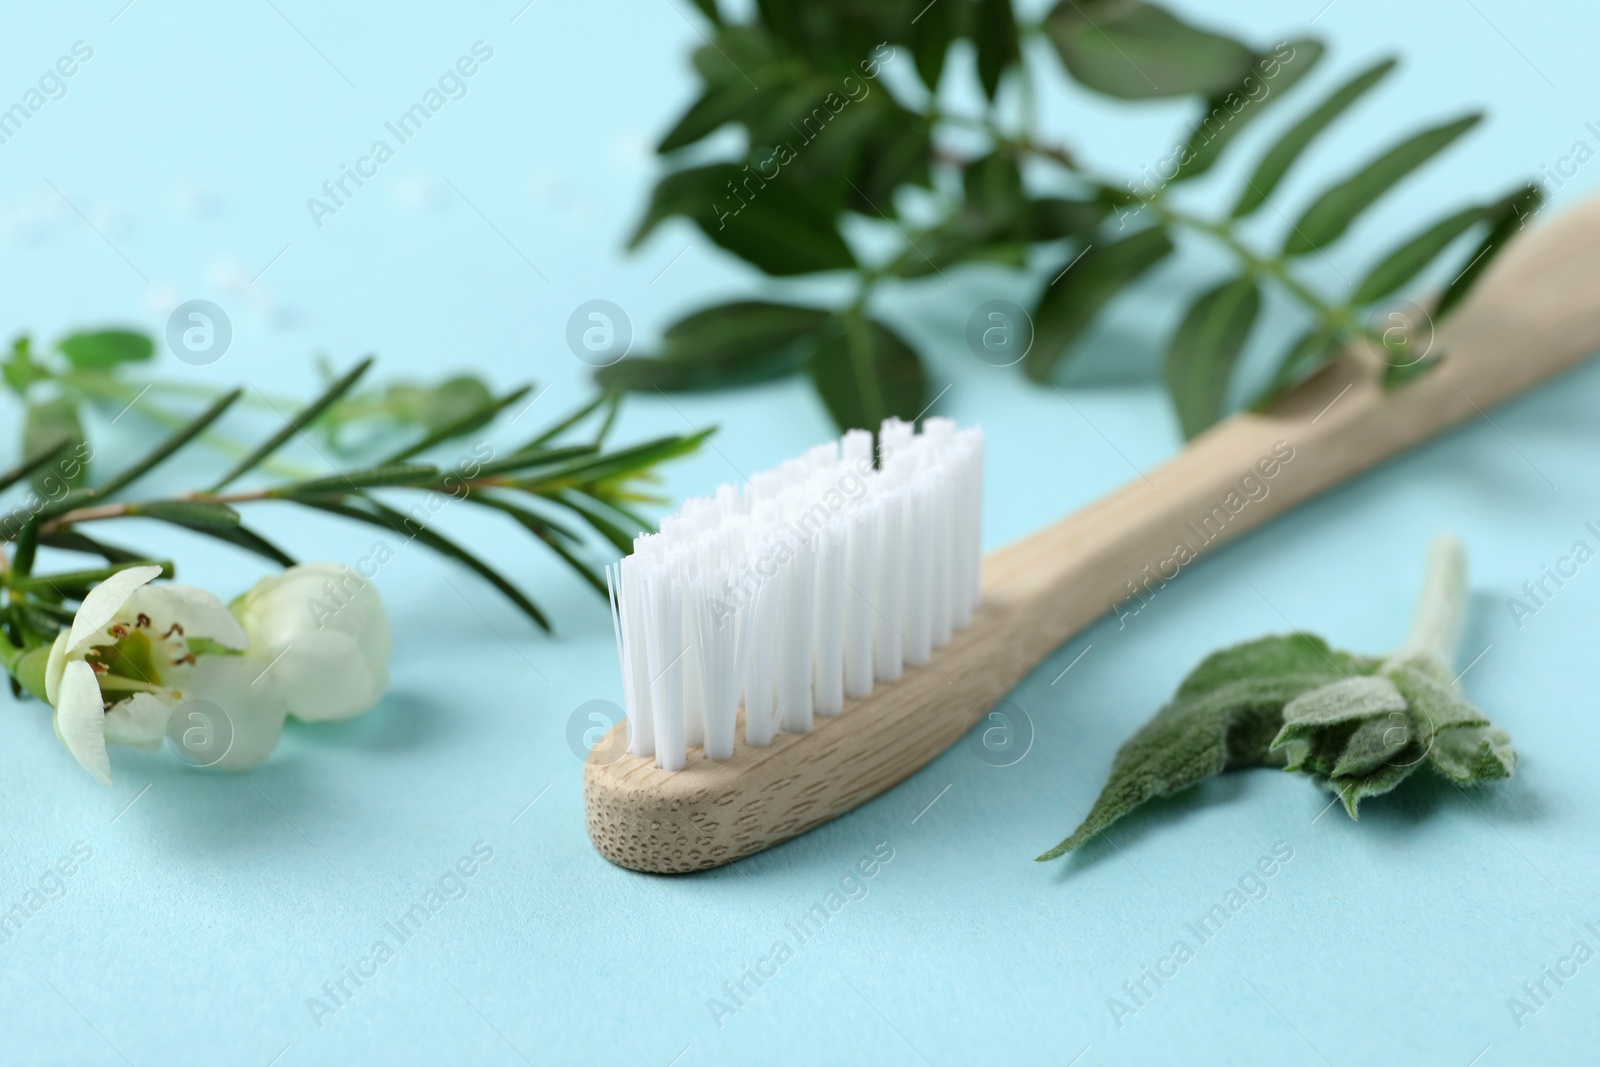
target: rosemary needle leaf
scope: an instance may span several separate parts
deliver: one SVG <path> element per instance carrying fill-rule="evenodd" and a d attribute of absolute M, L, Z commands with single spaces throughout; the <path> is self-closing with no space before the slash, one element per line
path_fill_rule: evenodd
<path fill-rule="evenodd" d="M 37 452 L 17 466 L 0 474 L 0 491 L 4 490 L 54 461 L 64 453 L 71 445 L 70 440 L 60 440 L 59 442 L 41 451 Z"/>
<path fill-rule="evenodd" d="M 224 529 L 237 527 L 241 521 L 237 511 L 225 504 L 203 501 L 155 501 L 127 505 L 127 515 L 156 519 L 178 524 L 194 529 Z"/>
<path fill-rule="evenodd" d="M 268 494 L 275 498 L 286 498 L 319 495 L 386 486 L 422 485 L 435 480 L 441 475 L 440 469 L 431 464 L 393 463 L 364 470 L 338 473 L 273 489 Z"/>
<path fill-rule="evenodd" d="M 422 453 L 440 444 L 484 427 L 506 408 L 520 400 L 531 391 L 532 386 L 523 386 L 499 398 L 486 403 L 428 434 L 423 438 L 387 458 L 386 464 L 396 464 Z"/>
<path fill-rule="evenodd" d="M 198 436 L 225 413 L 242 394 L 243 389 L 235 389 L 220 397 L 192 420 L 176 430 L 143 457 L 95 489 L 94 494 L 97 499 L 108 499 L 158 466 Z"/>
<path fill-rule="evenodd" d="M 109 563 L 121 563 L 137 561 L 145 558 L 140 553 L 91 538 L 72 528 L 68 528 L 40 535 L 40 543 L 49 547 L 70 551 L 100 556 Z"/>
<path fill-rule="evenodd" d="M 265 460 L 285 444 L 294 435 L 301 432 L 355 385 L 374 362 L 374 357 L 368 356 L 359 362 L 292 417 L 276 432 L 235 464 L 209 491 L 214 494 Z"/>

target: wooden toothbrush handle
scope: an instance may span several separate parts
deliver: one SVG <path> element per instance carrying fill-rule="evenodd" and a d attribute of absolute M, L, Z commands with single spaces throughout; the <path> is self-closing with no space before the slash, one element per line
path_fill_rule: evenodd
<path fill-rule="evenodd" d="M 983 602 L 970 625 L 930 659 L 800 735 L 782 734 L 767 748 L 739 745 L 729 761 L 709 761 L 695 750 L 685 771 L 660 772 L 649 758 L 605 755 L 619 751 L 624 723 L 592 751 L 584 776 L 589 835 L 600 852 L 618 865 L 659 874 L 712 868 L 782 842 L 853 808 L 910 776 L 962 736 L 1053 650 L 1119 602 L 1154 595 L 1199 555 L 1365 469 L 1579 362 L 1600 347 L 1600 202 L 1595 200 L 1518 239 L 1501 255 L 1440 333 L 1433 347 L 1445 354 L 1440 366 L 1395 391 L 1381 388 L 1379 362 L 1371 351 L 1352 352 L 1291 393 L 1269 413 L 1236 415 L 1197 438 L 1180 455 L 1070 517 L 985 557 Z"/>
<path fill-rule="evenodd" d="M 1016 615 L 1012 636 L 1035 662 L 1116 603 L 1151 597 L 1196 556 L 1463 420 L 1480 419 L 1497 403 L 1578 363 L 1600 348 L 1600 204 L 1593 200 L 1511 243 L 1433 341 L 1443 362 L 1414 381 L 1387 392 L 1381 385 L 1382 364 L 1374 351 L 1352 351 L 1264 414 L 1242 413 L 1205 432 L 1174 458 L 1068 518 L 989 555 L 985 562 L 986 597 L 1012 606 Z M 1525 473 L 1532 480 L 1545 478 L 1530 462 Z"/>

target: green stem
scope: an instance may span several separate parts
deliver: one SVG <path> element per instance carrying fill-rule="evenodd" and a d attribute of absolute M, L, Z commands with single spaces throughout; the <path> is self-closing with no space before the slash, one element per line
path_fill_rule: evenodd
<path fill-rule="evenodd" d="M 1158 196 L 1141 200 L 1151 207 L 1167 222 L 1205 234 L 1228 248 L 1253 276 L 1272 278 L 1316 314 L 1324 325 L 1347 332 L 1365 332 L 1365 327 L 1357 320 L 1349 307 L 1331 305 L 1297 278 L 1281 256 L 1262 256 L 1240 239 L 1229 223 L 1212 221 L 1174 208 Z"/>
<path fill-rule="evenodd" d="M 992 126 L 988 132 L 999 140 L 1005 140 L 1018 150 L 1056 163 L 1092 185 L 1100 194 L 1133 199 L 1141 207 L 1149 207 L 1159 215 L 1164 223 L 1185 228 L 1208 236 L 1228 249 L 1252 276 L 1271 278 L 1316 315 L 1321 324 L 1341 333 L 1360 335 L 1379 345 L 1383 343 L 1381 334 L 1357 318 L 1354 309 L 1346 304 L 1331 304 L 1297 278 L 1283 256 L 1262 256 L 1242 240 L 1235 231 L 1231 220 L 1215 221 L 1172 207 L 1160 192 L 1141 194 L 1117 185 L 1109 177 L 1095 174 L 1081 167 L 1065 148 L 1037 142 L 1027 135 L 1012 139 Z"/>
<path fill-rule="evenodd" d="M 163 570 L 162 577 L 171 578 L 174 571 L 171 561 L 140 560 L 80 571 L 57 573 L 35 577 L 9 576 L 6 582 L 8 588 L 27 593 L 35 593 L 51 591 L 63 586 L 75 588 L 97 584 L 121 571 L 138 566 L 160 566 Z"/>
<path fill-rule="evenodd" d="M 1440 534 L 1430 545 L 1423 584 L 1410 632 L 1401 648 L 1392 658 L 1393 663 L 1426 656 L 1449 670 L 1456 659 L 1467 610 L 1467 584 L 1465 551 L 1460 541 L 1450 534 Z"/>

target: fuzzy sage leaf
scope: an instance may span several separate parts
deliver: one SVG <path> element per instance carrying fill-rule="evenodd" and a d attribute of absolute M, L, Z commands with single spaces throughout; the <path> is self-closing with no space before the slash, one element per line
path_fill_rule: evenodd
<path fill-rule="evenodd" d="M 1185 678 L 1173 700 L 1122 746 L 1114 760 L 1111 777 L 1083 824 L 1070 836 L 1038 859 L 1049 860 L 1072 850 L 1145 801 L 1173 793 L 1231 768 L 1282 763 L 1284 757 L 1272 755 L 1271 746 L 1282 728 L 1284 705 L 1306 692 L 1375 667 L 1377 663 L 1331 649 L 1324 640 L 1308 633 L 1263 638 L 1213 653 Z"/>
<path fill-rule="evenodd" d="M 1409 637 L 1396 655 L 1380 660 L 1333 650 L 1320 638 L 1307 634 L 1263 638 L 1214 653 L 1185 678 L 1173 700 L 1120 748 L 1109 781 L 1078 830 L 1038 859 L 1051 859 L 1075 849 L 1142 802 L 1178 791 L 1228 769 L 1274 765 L 1304 774 L 1333 791 L 1354 820 L 1361 800 L 1389 792 L 1424 764 L 1458 786 L 1510 777 L 1516 758 L 1508 735 L 1465 699 L 1451 671 L 1466 607 L 1465 555 L 1458 541 L 1445 534 L 1431 546 L 1423 590 Z"/>

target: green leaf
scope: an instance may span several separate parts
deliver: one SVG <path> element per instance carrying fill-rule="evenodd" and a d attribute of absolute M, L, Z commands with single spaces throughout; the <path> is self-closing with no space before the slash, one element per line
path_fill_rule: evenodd
<path fill-rule="evenodd" d="M 1022 222 L 1028 203 L 1019 166 L 1014 156 L 1007 150 L 997 149 L 970 164 L 963 173 L 963 186 L 965 197 L 963 212 L 972 231 L 987 238 L 1018 234 L 1023 230 Z"/>
<path fill-rule="evenodd" d="M 1254 278 L 1242 277 L 1225 283 L 1201 295 L 1194 301 L 1172 338 L 1165 358 L 1165 379 L 1186 438 L 1192 438 L 1221 418 L 1231 372 L 1260 310 L 1260 290 Z"/>
<path fill-rule="evenodd" d="M 519 473 L 523 479 L 537 479 L 546 475 L 547 471 L 539 468 L 553 468 L 577 458 L 603 458 L 600 447 L 593 444 L 582 444 L 542 449 L 523 450 L 479 466 L 474 478 L 489 478 L 511 473 Z"/>
<path fill-rule="evenodd" d="M 1230 214 L 1237 218 L 1248 215 L 1265 203 L 1289 169 L 1321 131 L 1329 125 L 1394 68 L 1397 60 L 1388 58 L 1373 65 L 1340 86 L 1321 104 L 1310 112 L 1284 134 L 1263 157 L 1248 180 Z"/>
<path fill-rule="evenodd" d="M 1440 732 L 1428 753 L 1430 765 L 1442 776 L 1457 783 L 1470 784 L 1510 777 L 1515 767 L 1516 755 L 1507 732 L 1494 727 L 1479 726 L 1453 728 Z"/>
<path fill-rule="evenodd" d="M 609 590 L 604 578 L 591 563 L 580 558 L 565 544 L 553 525 L 546 518 L 508 501 L 485 494 L 478 494 L 470 498 L 474 503 L 500 511 L 510 516 L 547 545 L 601 595 L 609 595 Z M 623 551 L 631 551 L 631 544 Z"/>
<path fill-rule="evenodd" d="M 1079 846 L 1132 809 L 1149 800 L 1174 793 L 1230 768 L 1279 763 L 1268 747 L 1280 725 L 1285 703 L 1365 665 L 1359 658 L 1331 650 L 1322 639 L 1305 633 L 1262 638 L 1212 654 L 1184 679 L 1174 699 L 1117 751 L 1109 780 L 1085 820 L 1070 836 L 1038 859 L 1051 860 Z"/>
<path fill-rule="evenodd" d="M 75 398 L 63 396 L 45 401 L 37 401 L 27 405 L 23 432 L 22 451 L 24 462 L 16 471 L 8 472 L 0 482 L 0 489 L 25 473 L 36 492 L 50 500 L 59 496 L 63 489 L 83 485 L 88 475 L 87 452 L 87 445 Z"/>
<path fill-rule="evenodd" d="M 431 464 L 405 463 L 389 463 L 371 468 L 334 474 L 271 489 L 267 495 L 274 498 L 285 498 L 328 493 L 341 493 L 386 486 L 414 486 L 432 483 L 441 476 L 440 468 Z"/>
<path fill-rule="evenodd" d="M 1129 0 L 1064 0 L 1045 18 L 1044 29 L 1073 78 L 1088 88 L 1122 99 L 1149 99 L 1197 93 L 1216 95 L 1242 83 L 1256 58 L 1251 49 L 1236 40 L 1196 28 L 1155 5 Z"/>
<path fill-rule="evenodd" d="M 1270 56 L 1262 58 L 1236 87 L 1207 99 L 1203 117 L 1197 122 L 1180 154 L 1173 181 L 1187 180 L 1207 172 L 1221 156 L 1228 144 L 1272 103 L 1285 94 L 1317 64 L 1324 51 L 1322 43 L 1310 38 L 1285 43 Z"/>
<path fill-rule="evenodd" d="M 1387 763 L 1396 762 L 1411 764 L 1422 758 L 1419 753 L 1414 759 L 1398 759 L 1408 748 L 1416 748 L 1415 731 L 1405 713 L 1397 711 L 1382 717 L 1370 718 L 1361 722 L 1351 734 L 1332 771 L 1333 777 L 1337 778 L 1368 774 Z"/>
<path fill-rule="evenodd" d="M 351 389 L 372 365 L 374 357 L 369 356 L 328 386 L 323 393 L 304 407 L 282 427 L 243 458 L 210 488 L 209 492 L 216 493 L 273 454 L 295 434 L 302 432 L 335 402 Z"/>
<path fill-rule="evenodd" d="M 721 25 L 722 19 L 715 0 L 691 0 L 700 11 L 715 25 Z"/>
<path fill-rule="evenodd" d="M 897 217 L 896 192 L 902 185 L 916 185 L 931 189 L 933 155 L 932 123 L 924 117 L 896 106 L 882 109 L 885 113 L 861 143 L 844 198 L 844 207 L 870 218 Z"/>
<path fill-rule="evenodd" d="M 819 331 L 830 321 L 830 313 L 820 309 L 758 301 L 741 301 L 699 310 L 666 329 L 662 359 L 630 358 L 597 371 L 595 380 L 603 389 L 639 391 L 701 391 L 744 386 L 787 376 L 803 368 Z"/>
<path fill-rule="evenodd" d="M 608 453 L 583 456 L 566 465 L 551 471 L 541 471 L 536 478 L 526 478 L 517 484 L 542 491 L 573 486 L 591 486 L 600 482 L 634 476 L 654 465 L 695 451 L 704 440 L 714 432 L 715 427 L 709 427 L 690 435 L 668 435 Z"/>
<path fill-rule="evenodd" d="M 1484 211 L 1484 216 L 1490 225 L 1490 231 L 1441 295 L 1433 310 L 1434 319 L 1439 322 L 1456 308 L 1497 255 L 1541 206 L 1544 197 L 1538 186 L 1530 184 L 1512 193 Z"/>
<path fill-rule="evenodd" d="M 847 317 L 843 329 L 826 332 L 819 340 L 809 363 L 813 383 L 839 429 L 862 428 L 876 433 L 883 419 L 892 415 L 910 421 L 921 414 L 928 401 L 926 375 L 916 351 L 889 327 L 858 314 Z"/>
<path fill-rule="evenodd" d="M 1284 394 L 1311 376 L 1338 354 L 1345 339 L 1340 328 L 1319 324 L 1310 328 L 1292 343 L 1279 360 L 1270 383 L 1250 405 L 1252 411 L 1263 412 Z"/>
<path fill-rule="evenodd" d="M 79 595 L 117 573 L 135 566 L 158 566 L 163 569 L 159 577 L 169 579 L 173 577 L 175 572 L 172 562 L 147 559 L 98 568 L 33 576 L 27 578 L 13 577 L 8 583 L 11 588 L 31 593 L 58 594 L 64 596 Z"/>
<path fill-rule="evenodd" d="M 1030 241 L 1046 242 L 1082 236 L 1090 232 L 1104 219 L 1108 209 L 1104 202 L 1051 197 L 1033 199 L 1027 209 L 1027 236 Z"/>
<path fill-rule="evenodd" d="M 1465 700 L 1460 688 L 1439 665 L 1425 661 L 1409 661 L 1387 666 L 1384 671 L 1405 697 L 1420 740 L 1426 746 L 1440 731 L 1459 727 L 1485 727 L 1491 725 L 1488 716 Z"/>
<path fill-rule="evenodd" d="M 1172 252 L 1174 246 L 1164 230 L 1151 227 L 1114 242 L 1091 244 L 1075 262 L 1069 261 L 1040 295 L 1032 314 L 1035 341 L 1023 363 L 1026 374 L 1035 381 L 1046 381 L 1099 312 L 1121 290 Z"/>
<path fill-rule="evenodd" d="M 707 307 L 688 315 L 667 328 L 664 334 L 664 359 L 680 362 L 697 362 L 704 359 L 716 359 L 748 352 L 771 352 L 781 350 L 815 333 L 832 315 L 826 310 L 804 306 L 748 300 Z"/>
<path fill-rule="evenodd" d="M 1370 675 L 1380 666 L 1381 660 L 1334 649 L 1322 638 L 1310 633 L 1298 632 L 1260 638 L 1229 647 L 1207 656 L 1181 683 L 1176 695 L 1180 699 L 1209 693 L 1241 677 L 1270 677 L 1320 680 L 1300 691 L 1356 675 Z"/>
<path fill-rule="evenodd" d="M 93 493 L 97 499 L 108 499 L 158 466 L 210 426 L 226 412 L 242 393 L 243 389 L 235 389 L 216 400 L 197 416 L 171 434 L 143 457 L 101 485 L 94 488 Z"/>
<path fill-rule="evenodd" d="M 717 389 L 736 389 L 788 377 L 806 365 L 806 349 L 780 349 L 773 352 L 742 352 L 688 362 L 631 357 L 595 371 L 595 383 L 603 389 L 620 389 L 629 392 L 704 392 Z"/>
<path fill-rule="evenodd" d="M 1386 794 L 1394 789 L 1416 769 L 1416 763 L 1388 763 L 1367 774 L 1348 778 L 1333 778 L 1330 783 L 1352 819 L 1358 819 L 1358 808 L 1360 801 L 1368 797 Z"/>
<path fill-rule="evenodd" d="M 385 464 L 399 463 L 433 448 L 438 445 L 485 427 L 502 411 L 518 402 L 532 390 L 532 385 L 525 385 L 464 414 L 453 422 L 440 427 L 413 444 L 384 459 Z"/>
<path fill-rule="evenodd" d="M 59 340 L 57 348 L 75 368 L 82 370 L 108 370 L 121 363 L 149 361 L 154 354 L 154 343 L 144 334 L 123 330 L 105 330 L 76 333 Z"/>
<path fill-rule="evenodd" d="M 529 452 L 537 450 L 578 424 L 609 401 L 614 399 L 614 394 L 601 392 L 588 402 L 539 432 L 535 437 L 516 450 L 520 452 Z"/>
<path fill-rule="evenodd" d="M 241 525 L 231 528 L 188 525 L 190 529 L 258 555 L 286 568 L 296 566 L 296 560 L 275 545 L 251 530 Z"/>
<path fill-rule="evenodd" d="M 50 643 L 56 634 L 65 629 L 70 628 L 74 618 L 73 612 L 39 601 L 16 603 L 13 608 L 27 628 L 44 637 L 46 643 Z"/>
<path fill-rule="evenodd" d="M 1427 129 L 1400 142 L 1351 176 L 1323 193 L 1292 226 L 1283 244 L 1283 255 L 1302 255 L 1316 250 L 1339 238 L 1363 211 L 1387 191 L 1453 142 L 1482 119 L 1481 113 L 1473 113 L 1456 120 Z"/>
<path fill-rule="evenodd" d="M 1350 301 L 1357 306 L 1375 302 L 1393 293 L 1410 281 L 1461 235 L 1484 218 L 1484 208 L 1471 207 L 1448 217 L 1406 240 L 1378 263 L 1358 285 Z"/>
<path fill-rule="evenodd" d="M 483 380 L 473 375 L 456 375 L 432 386 L 420 386 L 402 383 L 391 386 L 384 392 L 383 405 L 389 415 L 403 424 L 419 426 L 429 433 L 457 424 L 466 416 L 483 408 L 493 402 L 493 392 Z"/>
<path fill-rule="evenodd" d="M 285 567 L 295 566 L 296 560 L 267 540 L 241 524 L 236 513 L 230 517 L 224 512 L 197 512 L 185 502 L 163 505 L 142 505 L 138 513 L 144 517 L 157 519 L 245 550 Z M 204 505 L 209 508 L 221 505 Z"/>
<path fill-rule="evenodd" d="M 1390 791 L 1428 757 L 1440 773 L 1456 781 L 1476 780 L 1480 767 L 1485 779 L 1509 774 L 1514 755 L 1503 732 L 1496 731 L 1498 744 L 1484 744 L 1491 727 L 1488 718 L 1465 700 L 1446 667 L 1427 656 L 1386 662 L 1376 676 L 1344 679 L 1303 695 L 1284 708 L 1284 725 L 1271 748 L 1289 753 L 1289 769 L 1305 772 L 1334 789 L 1354 819 L 1361 799 Z"/>
<path fill-rule="evenodd" d="M 755 98 L 755 90 L 741 78 L 719 84 L 709 85 L 703 93 L 687 110 L 657 146 L 657 153 L 667 154 L 699 141 L 723 126 L 740 118 Z"/>
<path fill-rule="evenodd" d="M 1020 61 L 1018 33 L 1011 0 L 978 0 L 975 25 L 972 30 L 977 52 L 977 64 L 980 83 L 991 102 L 996 97 L 1001 78 L 1006 69 Z"/>
<path fill-rule="evenodd" d="M 1284 708 L 1282 728 L 1272 742 L 1272 748 L 1276 749 L 1293 740 L 1303 740 L 1326 728 L 1358 724 L 1364 721 L 1407 710 L 1408 702 L 1393 681 L 1386 677 L 1358 672 L 1344 672 L 1325 685 L 1303 693 Z"/>
<path fill-rule="evenodd" d="M 632 532 L 625 530 L 606 516 L 596 502 L 575 492 L 561 492 L 553 498 L 576 513 L 616 548 L 625 553 L 632 553 L 634 537 L 639 533 L 653 528 L 645 524 L 636 524 Z"/>
<path fill-rule="evenodd" d="M 646 215 L 629 243 L 636 248 L 663 219 L 674 214 L 691 218 L 712 241 L 770 275 L 783 276 L 854 268 L 857 260 L 840 235 L 830 209 L 780 172 L 774 180 L 765 180 L 754 171 L 729 163 L 679 170 L 659 180 Z"/>
<path fill-rule="evenodd" d="M 0 376 L 8 387 L 20 397 L 26 397 L 28 391 L 34 383 L 49 380 L 52 376 L 50 369 L 33 360 L 31 354 L 31 342 L 28 335 L 22 334 L 15 338 L 4 362 L 0 366 Z"/>
<path fill-rule="evenodd" d="M 118 546 L 110 545 L 83 534 L 75 529 L 69 527 L 40 535 L 40 543 L 56 549 L 100 556 L 109 563 L 125 563 L 138 561 L 143 558 L 143 554 Z"/>
<path fill-rule="evenodd" d="M 226 504 L 204 501 L 152 501 L 127 505 L 127 515 L 161 520 L 193 528 L 220 529 L 236 528 L 239 524 L 240 518 L 236 510 Z"/>
<path fill-rule="evenodd" d="M 37 515 L 28 509 L 18 509 L 24 512 L 20 518 L 15 511 L 7 517 L 6 528 L 8 532 L 13 528 L 11 520 L 19 517 L 22 524 L 14 536 L 13 556 L 10 568 L 14 575 L 26 576 L 31 573 L 36 557 L 40 534 L 40 523 Z"/>

